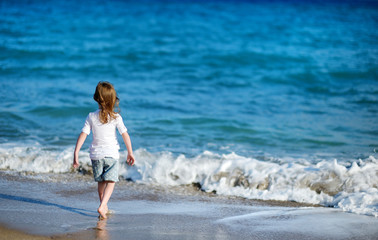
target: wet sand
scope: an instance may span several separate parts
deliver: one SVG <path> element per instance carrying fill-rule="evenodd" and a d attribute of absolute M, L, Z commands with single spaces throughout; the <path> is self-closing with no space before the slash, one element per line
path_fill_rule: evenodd
<path fill-rule="evenodd" d="M 149 186 L 122 181 L 117 185 L 108 207 L 114 212 L 107 220 L 98 220 L 96 209 L 98 205 L 96 185 L 90 177 L 76 174 L 55 176 L 51 175 L 33 176 L 0 172 L 0 239 L 159 239 L 320 239 L 377 239 L 378 233 L 378 218 L 347 213 L 335 209 L 304 205 L 288 202 L 276 202 L 254 201 L 238 198 L 231 198 L 201 192 L 191 186 L 164 188 L 156 186 Z"/>

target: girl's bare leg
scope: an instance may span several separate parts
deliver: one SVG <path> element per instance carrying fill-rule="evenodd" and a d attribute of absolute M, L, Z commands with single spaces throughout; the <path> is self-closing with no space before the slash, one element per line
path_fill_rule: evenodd
<path fill-rule="evenodd" d="M 105 189 L 107 185 L 107 182 L 103 181 L 104 182 L 98 182 L 98 191 L 100 203 L 101 204 L 104 194 Z M 108 212 L 108 209 L 106 205 L 106 212 Z"/>
<path fill-rule="evenodd" d="M 108 181 L 104 181 L 105 185 L 103 192 L 102 199 L 100 198 L 101 199 L 101 203 L 98 209 L 98 211 L 102 218 L 107 218 L 106 215 L 106 214 L 108 210 L 107 204 L 111 196 L 114 189 L 115 183 L 115 182 Z M 100 193 L 100 184 L 99 186 L 99 195 Z"/>
<path fill-rule="evenodd" d="M 98 191 L 100 203 L 102 202 L 104 191 L 106 186 L 106 182 L 98 182 Z"/>

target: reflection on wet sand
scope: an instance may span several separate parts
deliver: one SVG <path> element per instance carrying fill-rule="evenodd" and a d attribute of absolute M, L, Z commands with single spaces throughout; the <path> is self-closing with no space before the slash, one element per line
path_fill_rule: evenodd
<path fill-rule="evenodd" d="M 107 219 L 102 219 L 97 222 L 97 225 L 95 229 L 96 231 L 96 239 L 101 240 L 109 240 L 109 235 L 106 227 L 107 223 Z"/>

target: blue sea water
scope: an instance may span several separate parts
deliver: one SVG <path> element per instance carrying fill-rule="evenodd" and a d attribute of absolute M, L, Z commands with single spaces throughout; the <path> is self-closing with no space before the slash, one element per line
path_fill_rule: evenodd
<path fill-rule="evenodd" d="M 47 152 L 59 153 L 72 150 L 88 113 L 98 108 L 92 97 L 98 81 L 109 81 L 114 84 L 120 99 L 121 114 L 129 131 L 135 149 L 164 156 L 184 156 L 189 159 L 208 159 L 208 154 L 235 156 L 257 159 L 263 162 L 292 161 L 297 164 L 301 158 L 313 164 L 337 161 L 352 170 L 352 163 L 361 159 L 376 162 L 378 142 L 378 4 L 374 1 L 188 1 L 65 1 L 2 1 L 0 3 L 0 153 L 3 168 L 19 169 L 11 165 L 16 157 L 21 164 L 27 160 L 32 168 L 39 171 L 38 159 Z M 371 177 L 362 183 L 376 190 L 374 170 Z M 322 169 L 317 164 L 303 170 L 313 173 Z M 377 205 L 369 208 L 378 216 Z M 88 139 L 83 151 L 90 145 Z M 38 145 L 38 151 L 30 151 Z M 17 146 L 26 147 L 17 151 Z M 334 164 L 331 171 L 337 171 Z"/>
<path fill-rule="evenodd" d="M 331 2 L 281 1 L 94 1 L 90 3 L 73 1 L 1 1 L 0 22 L 0 90 L 2 101 L 0 108 L 0 143 L 35 141 L 53 147 L 73 145 L 88 112 L 96 110 L 97 106 L 92 97 L 97 81 L 109 81 L 113 83 L 121 100 L 121 111 L 136 147 L 156 151 L 165 151 L 195 155 L 205 150 L 220 152 L 235 152 L 242 155 L 263 154 L 278 156 L 305 154 L 309 156 L 328 155 L 344 159 L 353 159 L 374 154 L 378 145 L 378 6 L 373 2 Z"/>

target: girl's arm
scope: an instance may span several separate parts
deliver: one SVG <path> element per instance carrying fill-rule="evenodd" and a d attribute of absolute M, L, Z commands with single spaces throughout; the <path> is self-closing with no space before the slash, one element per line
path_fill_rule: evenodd
<path fill-rule="evenodd" d="M 78 138 L 76 144 L 74 154 L 73 167 L 76 168 L 79 166 L 79 152 L 88 135 L 86 133 L 82 132 L 81 133 Z"/>
<path fill-rule="evenodd" d="M 126 132 L 125 131 L 122 135 L 123 140 L 126 146 L 128 153 L 126 162 L 130 165 L 134 165 L 135 159 L 134 159 L 132 147 L 130 137 L 128 133 Z"/>

